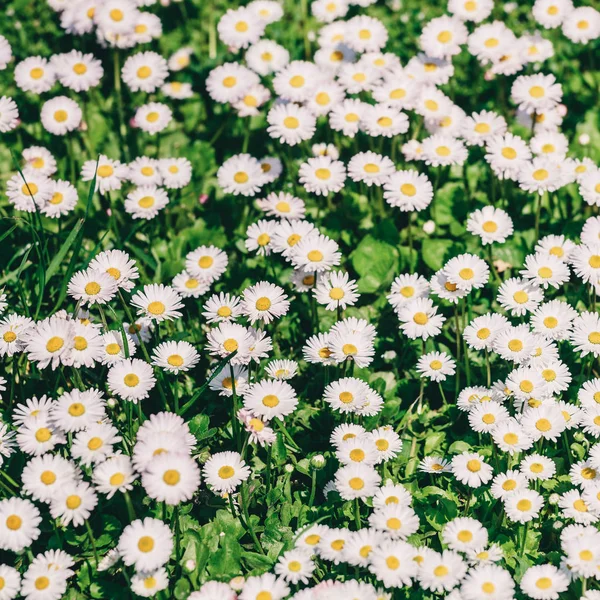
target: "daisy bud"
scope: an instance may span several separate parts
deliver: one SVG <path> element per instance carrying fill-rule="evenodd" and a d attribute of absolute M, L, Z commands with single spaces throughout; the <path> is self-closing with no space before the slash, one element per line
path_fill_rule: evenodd
<path fill-rule="evenodd" d="M 191 572 L 195 570 L 196 568 L 196 561 L 192 559 L 188 559 L 185 563 L 185 569 L 189 572 Z"/>
<path fill-rule="evenodd" d="M 553 528 L 559 530 L 557 529 L 561 529 L 564 525 L 565 524 L 561 521 L 558 521 L 558 520 L 553 523 Z"/>
<path fill-rule="evenodd" d="M 243 576 L 236 576 L 230 580 L 229 585 L 234 591 L 240 591 L 244 588 L 245 580 Z"/>
<path fill-rule="evenodd" d="M 206 194 L 201 194 L 198 199 L 199 204 L 203 205 L 207 202 L 208 198 L 208 195 Z"/>
<path fill-rule="evenodd" d="M 290 464 L 286 464 L 284 468 L 285 472 L 290 474 L 293 473 L 294 469 L 294 465 Z"/>
<path fill-rule="evenodd" d="M 107 400 L 107 403 L 108 407 L 113 408 L 115 407 L 117 403 L 115 399 L 111 398 Z"/>
<path fill-rule="evenodd" d="M 326 460 L 324 456 L 320 454 L 316 454 L 318 455 L 314 455 L 310 460 L 310 463 L 313 468 L 318 470 L 323 468 L 326 464 Z"/>
<path fill-rule="evenodd" d="M 558 503 L 560 499 L 560 495 L 556 493 L 554 493 L 549 496 L 548 500 L 549 504 L 554 505 L 558 504 Z M 559 523 L 561 527 L 562 526 L 562 522 L 557 521 L 556 523 Z"/>
<path fill-rule="evenodd" d="M 584 145 L 588 145 L 590 142 L 590 137 L 589 135 L 584 133 L 585 134 L 581 134 L 578 139 L 579 144 Z"/>
<path fill-rule="evenodd" d="M 426 234 L 430 235 L 434 233 L 436 228 L 434 221 L 431 220 L 427 221 L 423 224 L 423 230 Z"/>

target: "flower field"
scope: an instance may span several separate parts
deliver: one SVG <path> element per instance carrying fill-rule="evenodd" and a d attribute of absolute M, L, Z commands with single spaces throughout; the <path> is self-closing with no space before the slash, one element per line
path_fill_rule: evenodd
<path fill-rule="evenodd" d="M 114 600 L 144 598 L 163 600 L 600 600 L 600 162 L 599 48 L 600 14 L 591 1 L 549 0 L 504 3 L 491 0 L 256 0 L 246 3 L 193 0 L 4 0 L 0 14 L 0 600 Z"/>

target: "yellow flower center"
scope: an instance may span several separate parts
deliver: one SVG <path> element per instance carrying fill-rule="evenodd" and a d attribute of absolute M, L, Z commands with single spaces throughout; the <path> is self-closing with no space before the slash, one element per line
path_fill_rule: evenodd
<path fill-rule="evenodd" d="M 481 469 L 481 462 L 476 459 L 472 459 L 468 461 L 466 466 L 469 471 L 474 473 L 480 471 Z"/>
<path fill-rule="evenodd" d="M 138 541 L 137 548 L 138 546 L 139 551 L 144 552 L 142 553 L 147 553 L 151 552 L 154 548 L 155 544 L 154 539 L 150 536 L 142 536 Z"/>
<path fill-rule="evenodd" d="M 69 495 L 66 500 L 66 504 L 67 508 L 71 510 L 75 510 L 81 506 L 82 501 L 80 496 L 76 495 Z"/>
<path fill-rule="evenodd" d="M 170 486 L 174 486 L 178 484 L 181 478 L 179 471 L 172 469 L 168 469 L 163 475 L 163 480 L 166 484 Z"/>
<path fill-rule="evenodd" d="M 134 373 L 130 373 L 125 376 L 123 380 L 126 386 L 131 387 L 136 387 L 140 382 L 140 378 Z"/>
<path fill-rule="evenodd" d="M 50 429 L 45 427 L 41 427 L 43 428 L 40 428 L 36 431 L 35 436 L 36 440 L 40 443 L 44 443 L 48 441 L 49 441 L 52 436 L 52 433 Z"/>
<path fill-rule="evenodd" d="M 268 394 L 263 397 L 262 402 L 263 405 L 269 408 L 273 408 L 279 405 L 280 402 L 278 397 L 277 396 L 272 394 Z"/>
<path fill-rule="evenodd" d="M 12 514 L 14 515 L 9 515 L 6 520 L 6 527 L 12 531 L 16 531 L 20 529 L 22 525 L 22 518 L 17 515 Z"/>
<path fill-rule="evenodd" d="M 269 298 L 265 297 L 261 297 L 256 301 L 255 305 L 258 311 L 267 311 L 271 306 L 271 302 Z"/>
<path fill-rule="evenodd" d="M 93 451 L 97 450 L 103 446 L 103 440 L 99 437 L 92 437 L 89 441 L 87 445 L 88 449 L 92 451 Z"/>
<path fill-rule="evenodd" d="M 547 419 L 546 418 L 542 418 L 537 420 L 535 424 L 535 426 L 538 431 L 545 432 L 549 431 L 552 427 L 552 426 L 551 422 Z"/>
<path fill-rule="evenodd" d="M 149 303 L 147 309 L 150 314 L 155 315 L 162 315 L 166 310 L 166 308 L 165 304 L 160 301 L 154 301 Z"/>
<path fill-rule="evenodd" d="M 354 477 L 349 480 L 349 485 L 353 490 L 358 491 L 364 488 L 364 482 L 361 478 L 357 477 Z"/>

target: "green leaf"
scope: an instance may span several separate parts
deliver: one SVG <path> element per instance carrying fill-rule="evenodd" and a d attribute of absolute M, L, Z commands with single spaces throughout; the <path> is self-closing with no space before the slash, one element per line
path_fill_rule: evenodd
<path fill-rule="evenodd" d="M 437 271 L 442 268 L 447 259 L 447 256 L 453 244 L 452 240 L 446 239 L 433 239 L 429 238 L 424 240 L 422 246 L 422 257 L 424 261 L 432 270 Z"/>
<path fill-rule="evenodd" d="M 370 235 L 366 235 L 362 240 L 358 246 L 351 255 L 352 264 L 357 273 L 361 276 L 358 282 L 359 291 L 366 293 L 375 293 L 380 289 L 389 285 L 393 278 L 394 274 L 398 269 L 399 262 L 398 253 L 395 247 Z"/>
<path fill-rule="evenodd" d="M 46 283 L 53 276 L 55 275 L 76 238 L 84 223 L 84 219 L 80 219 L 70 233 L 50 263 L 46 271 Z"/>

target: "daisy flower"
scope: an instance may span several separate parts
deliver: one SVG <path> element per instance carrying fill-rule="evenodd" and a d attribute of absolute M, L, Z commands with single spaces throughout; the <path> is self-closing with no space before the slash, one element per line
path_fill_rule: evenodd
<path fill-rule="evenodd" d="M 17 105 L 12 98 L 3 95 L 0 99 L 0 132 L 5 133 L 15 128 L 19 122 L 19 114 Z"/>
<path fill-rule="evenodd" d="M 93 87 L 98 86 L 103 76 L 104 72 L 101 61 L 97 59 L 91 54 L 84 54 L 77 50 L 71 50 L 71 52 L 53 56 L 51 60 L 52 65 L 55 67 L 57 78 L 62 85 L 71 89 L 77 92 L 86 91 Z"/>
<path fill-rule="evenodd" d="M 505 134 L 507 129 L 506 119 L 494 112 L 485 110 L 478 113 L 475 113 L 465 118 L 461 124 L 461 135 L 465 140 L 468 145 L 484 146 L 488 140 L 496 136 L 501 136 Z"/>
<path fill-rule="evenodd" d="M 373 105 L 369 105 L 364 111 L 361 120 L 361 126 L 369 136 L 376 137 L 380 136 L 390 138 L 407 132 L 409 127 L 409 121 L 407 116 L 397 108 L 385 104 Z"/>
<path fill-rule="evenodd" d="M 600 317 L 597 313 L 583 312 L 573 320 L 573 327 L 570 339 L 575 351 L 579 352 L 582 357 L 592 353 L 597 358 L 600 354 Z"/>
<path fill-rule="evenodd" d="M 246 232 L 245 246 L 248 251 L 255 252 L 262 257 L 270 254 L 272 237 L 277 229 L 278 227 L 278 222 L 273 220 L 266 220 L 262 219 L 257 222 L 249 226 Z"/>
<path fill-rule="evenodd" d="M 80 271 L 74 274 L 69 282 L 67 290 L 70 295 L 84 306 L 95 304 L 105 304 L 114 298 L 118 289 L 117 284 L 113 277 L 106 272 L 90 268 L 85 271 Z"/>
<path fill-rule="evenodd" d="M 150 102 L 139 107 L 136 112 L 134 117 L 134 121 L 137 126 L 144 131 L 150 134 L 155 134 L 161 132 L 169 125 L 172 120 L 173 114 L 171 110 L 166 104 L 157 102 Z"/>
<path fill-rule="evenodd" d="M 91 514 L 98 501 L 97 496 L 93 489 L 88 483 L 75 481 L 71 481 L 62 487 L 52 499 L 50 503 L 50 513 L 53 519 L 59 519 L 61 524 L 64 526 L 71 524 L 75 527 L 82 525 Z"/>
<path fill-rule="evenodd" d="M 400 587 L 411 585 L 413 580 L 417 575 L 419 568 L 419 564 L 413 559 L 416 552 L 413 546 L 400 540 L 388 540 L 378 545 L 371 553 L 369 569 L 375 576 L 380 581 L 387 587 Z"/>
<path fill-rule="evenodd" d="M 123 66 L 121 71 L 121 75 L 124 82 L 133 92 L 142 91 L 149 93 L 156 91 L 164 82 L 168 74 L 168 70 L 167 61 L 160 55 L 154 52 L 149 51 L 137 53 L 128 57 Z"/>
<path fill-rule="evenodd" d="M 451 165 L 455 164 L 462 165 L 467 158 L 468 152 L 463 143 L 455 138 L 442 134 L 436 134 L 423 140 L 423 154 L 425 163 L 434 167 Z"/>
<path fill-rule="evenodd" d="M 14 77 L 16 85 L 22 90 L 26 92 L 31 92 L 35 94 L 40 94 L 48 91 L 53 87 L 56 77 L 55 71 L 51 63 L 45 58 L 38 56 L 30 56 L 16 65 L 14 72 Z"/>
<path fill-rule="evenodd" d="M 411 339 L 415 339 L 419 338 L 426 340 L 439 334 L 445 319 L 442 315 L 438 314 L 431 299 L 427 298 L 416 298 L 400 306 L 397 311 L 399 320 L 401 324 L 400 328 L 405 335 Z"/>
<path fill-rule="evenodd" d="M 266 23 L 262 21 L 256 13 L 249 6 L 236 9 L 228 9 L 226 13 L 221 17 L 217 25 L 217 31 L 222 42 L 231 47 L 236 49 L 245 48 L 259 40 L 263 34 Z"/>
<path fill-rule="evenodd" d="M 203 466 L 203 476 L 208 485 L 216 492 L 223 492 L 230 493 L 234 491 L 245 481 L 249 478 L 251 471 L 238 453 L 234 452 L 221 452 L 212 455 Z"/>
<path fill-rule="evenodd" d="M 82 181 L 91 181 L 96 177 L 96 190 L 103 194 L 110 191 L 121 189 L 122 182 L 128 178 L 129 168 L 116 160 L 109 159 L 107 156 L 101 154 L 97 160 L 86 161 L 83 165 L 81 173 Z"/>
<path fill-rule="evenodd" d="M 290 220 L 303 219 L 305 215 L 305 205 L 304 201 L 286 192 L 281 192 L 277 193 L 269 193 L 266 198 L 257 200 L 258 206 L 265 212 L 267 216 Z"/>
<path fill-rule="evenodd" d="M 470 290 L 483 287 L 489 278 L 489 268 L 485 261 L 472 254 L 463 254 L 449 260 L 443 268 L 443 272 L 450 282 L 456 285 L 459 289 Z"/>
<path fill-rule="evenodd" d="M 178 158 L 168 158 L 159 160 L 158 167 L 163 180 L 163 186 L 169 189 L 180 189 L 186 186 L 190 182 L 192 173 L 192 167 L 190 161 L 183 157 Z"/>
<path fill-rule="evenodd" d="M 466 227 L 469 232 L 480 237 L 483 245 L 491 244 L 495 242 L 502 243 L 513 233 L 513 222 L 509 215 L 503 210 L 491 206 L 487 206 L 482 209 L 474 212 L 470 215 L 467 221 Z"/>
<path fill-rule="evenodd" d="M 505 133 L 507 134 L 494 136 L 489 139 L 486 144 L 486 160 L 490 165 L 495 174 L 500 178 L 515 179 L 521 168 L 526 162 L 531 159 L 531 151 L 525 141 L 521 138 L 510 133 Z"/>
<path fill-rule="evenodd" d="M 248 89 L 255 85 L 260 83 L 259 77 L 251 70 L 237 63 L 225 63 L 211 70 L 206 80 L 206 88 L 209 94 L 214 101 L 222 103 L 228 102 L 233 103 L 242 99 Z"/>
<path fill-rule="evenodd" d="M 198 278 L 200 281 L 210 283 L 220 278 L 222 274 L 226 271 L 228 263 L 228 258 L 226 253 L 213 245 L 209 246 L 201 246 L 186 255 L 186 262 L 185 264 L 187 272 L 194 277 Z"/>
<path fill-rule="evenodd" d="M 42 520 L 38 509 L 31 501 L 17 497 L 0 500 L 0 549 L 14 552 L 18 552 L 30 546 L 40 536 L 40 531 L 39 526 Z"/>
<path fill-rule="evenodd" d="M 367 104 L 357 99 L 347 99 L 342 102 L 333 108 L 329 115 L 329 126 L 335 131 L 341 131 L 345 136 L 354 137 L 358 132 L 360 128 L 362 120 L 368 108 Z"/>
<path fill-rule="evenodd" d="M 355 304 L 359 296 L 357 292 L 357 286 L 355 281 L 350 279 L 348 273 L 338 271 L 329 273 L 320 278 L 315 289 L 313 289 L 313 294 L 319 304 L 325 305 L 326 310 L 334 311 L 339 308 L 343 310 L 347 307 Z"/>
<path fill-rule="evenodd" d="M 189 370 L 195 366 L 200 359 L 199 353 L 196 350 L 190 343 L 183 341 L 169 341 L 159 344 L 153 351 L 152 360 L 152 364 L 171 373 L 178 374 Z"/>
<path fill-rule="evenodd" d="M 517 492 L 528 489 L 528 480 L 521 472 L 514 470 L 510 470 L 506 472 L 496 475 L 493 480 L 490 490 L 491 494 L 495 498 L 504 500 L 510 495 Z"/>
<path fill-rule="evenodd" d="M 584 7 L 578 7 L 570 12 L 566 17 L 562 25 L 562 32 L 571 42 L 586 44 L 591 41 L 597 39 L 600 35 L 600 12 L 592 7 L 582 6 Z"/>
<path fill-rule="evenodd" d="M 481 455 L 474 453 L 463 452 L 462 454 L 455 456 L 452 460 L 452 471 L 456 478 L 462 483 L 473 488 L 477 488 L 491 480 L 493 475 L 493 470 L 491 466 L 486 463 Z"/>
<path fill-rule="evenodd" d="M 238 154 L 230 158 L 218 169 L 217 176 L 218 181 L 224 192 L 235 195 L 253 196 L 260 191 L 265 182 L 265 178 L 259 161 L 248 154 Z"/>
<path fill-rule="evenodd" d="M 282 288 L 274 284 L 266 282 L 259 282 L 258 284 L 249 287 L 244 290 L 241 306 L 242 313 L 246 315 L 252 324 L 259 320 L 268 324 L 276 318 L 279 318 L 287 313 L 289 308 L 289 303 L 287 296 Z"/>
<path fill-rule="evenodd" d="M 108 372 L 107 379 L 108 387 L 113 393 L 122 398 L 136 403 L 140 400 L 147 398 L 151 389 L 155 386 L 156 382 L 153 372 L 152 367 L 142 360 L 133 358 L 135 359 L 125 359 L 112 365 Z"/>
<path fill-rule="evenodd" d="M 460 46 L 466 43 L 468 32 L 466 27 L 459 19 L 447 16 L 442 16 L 431 20 L 423 29 L 419 40 L 419 44 L 421 48 L 426 54 L 435 58 L 447 58 L 459 53 L 461 49 Z"/>
<path fill-rule="evenodd" d="M 183 307 L 180 296 L 170 286 L 166 286 L 162 284 L 151 284 L 145 286 L 132 297 L 131 304 L 137 308 L 138 315 L 143 316 L 157 322 L 179 318 L 183 315 L 178 309 Z"/>
<path fill-rule="evenodd" d="M 244 391 L 244 405 L 247 409 L 260 416 L 270 419 L 277 418 L 281 420 L 296 409 L 298 402 L 295 390 L 287 382 L 280 380 L 263 381 L 252 384 Z"/>
<path fill-rule="evenodd" d="M 417 363 L 416 371 L 422 376 L 437 382 L 445 381 L 448 376 L 454 374 L 456 370 L 456 363 L 449 355 L 444 352 L 430 352 L 420 357 Z"/>
<path fill-rule="evenodd" d="M 289 52 L 283 47 L 272 40 L 262 39 L 249 47 L 245 54 L 245 60 L 249 67 L 259 75 L 265 76 L 278 71 L 288 64 L 289 60 Z"/>
<path fill-rule="evenodd" d="M 308 109 L 292 103 L 275 105 L 272 107 L 267 115 L 267 121 L 269 124 L 267 131 L 271 137 L 278 139 L 280 143 L 284 143 L 293 146 L 311 138 L 315 132 L 316 124 L 316 118 Z"/>
<path fill-rule="evenodd" d="M 346 170 L 344 164 L 340 161 L 334 160 L 327 156 L 310 158 L 305 162 L 300 165 L 299 174 L 299 181 L 307 191 L 319 195 L 327 195 L 331 192 L 339 192 L 344 186 L 346 175 Z"/>
<path fill-rule="evenodd" d="M 194 459 L 181 454 L 175 455 L 162 453 L 158 455 L 150 461 L 142 475 L 142 485 L 149 497 L 161 502 L 171 505 L 177 505 L 184 501 L 190 500 L 198 489 L 200 484 L 200 469 Z"/>
<path fill-rule="evenodd" d="M 119 539 L 118 546 L 119 553 L 124 563 L 129 566 L 133 565 L 137 572 L 146 572 L 161 567 L 168 562 L 173 548 L 173 536 L 168 526 L 158 519 L 147 517 L 143 520 L 137 519 L 125 527 Z"/>
<path fill-rule="evenodd" d="M 107 499 L 113 497 L 115 493 L 119 492 L 124 493 L 133 489 L 133 483 L 137 477 L 135 473 L 129 457 L 124 455 L 118 454 L 107 458 L 107 460 L 95 466 L 93 472 L 93 482 L 98 492 L 106 495 Z"/>
<path fill-rule="evenodd" d="M 556 567 L 550 564 L 542 564 L 544 565 L 533 566 L 527 569 L 522 578 L 520 583 L 520 587 L 524 594 L 535 600 L 558 600 L 560 594 L 568 589 L 569 585 L 569 577 Z"/>
<path fill-rule="evenodd" d="M 537 518 L 544 503 L 543 497 L 537 492 L 533 490 L 520 490 L 512 493 L 504 499 L 504 506 L 507 516 L 510 521 L 521 523 L 525 523 Z"/>
<path fill-rule="evenodd" d="M 546 256 L 539 254 L 528 255 L 525 260 L 524 268 L 519 272 L 524 278 L 546 289 L 550 286 L 558 288 L 569 280 L 570 274 L 569 267 L 562 261 L 552 254 Z"/>

